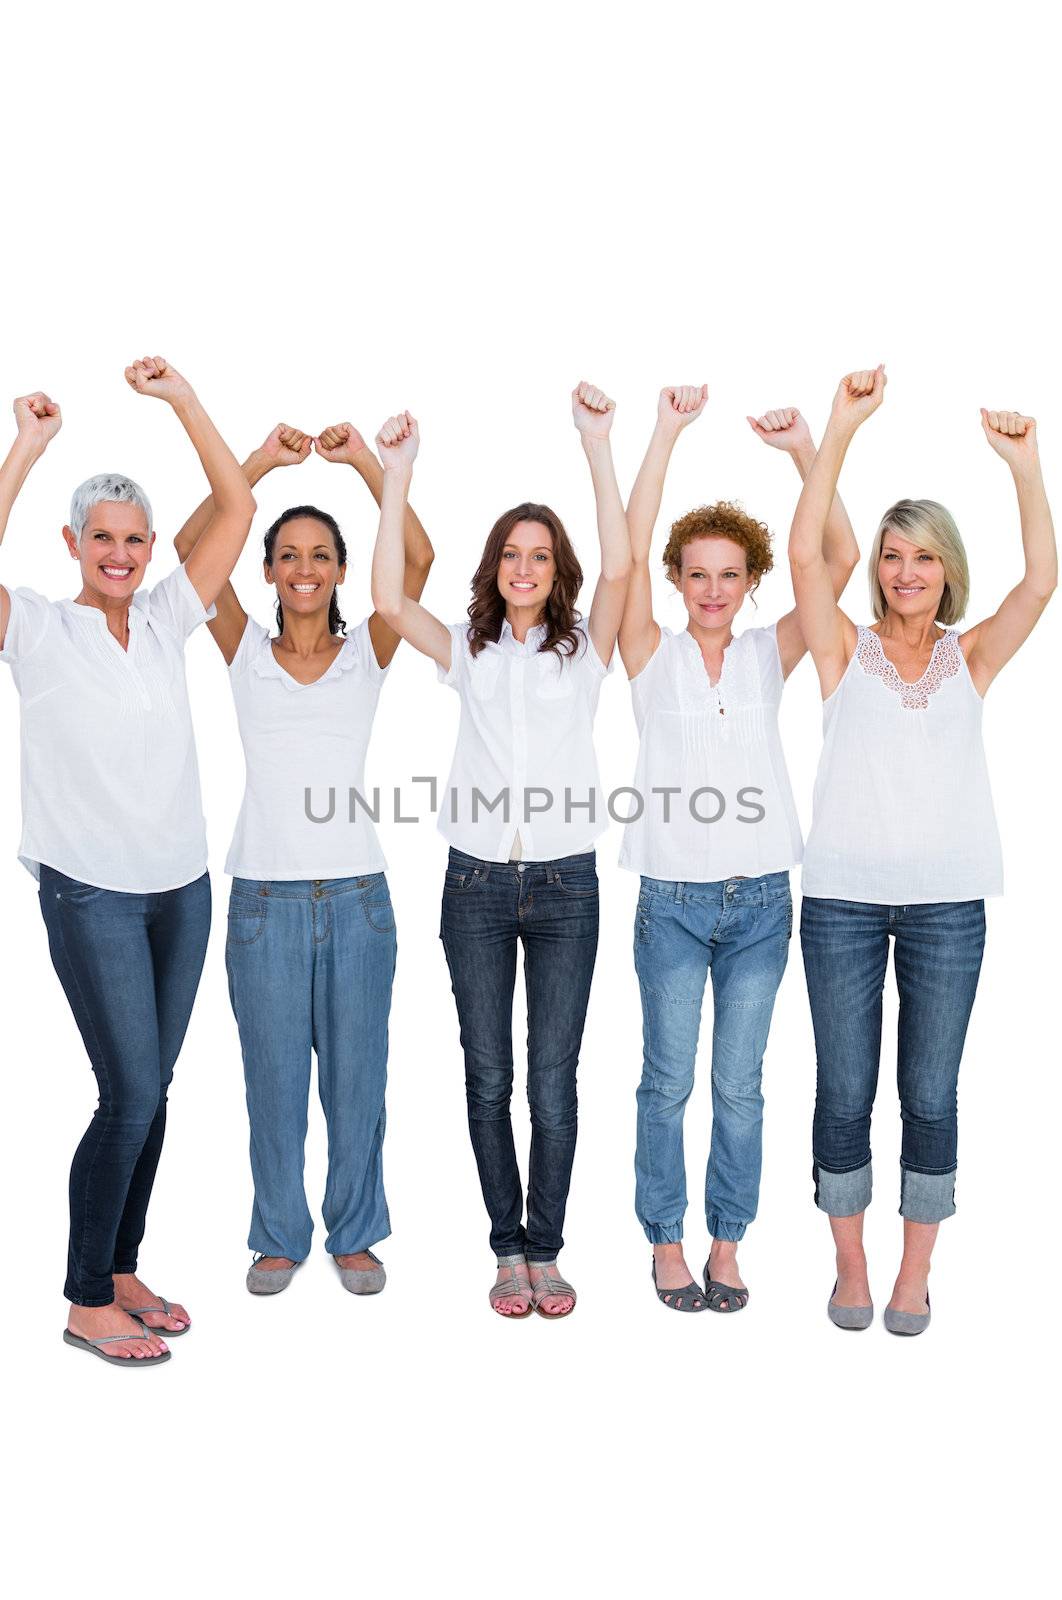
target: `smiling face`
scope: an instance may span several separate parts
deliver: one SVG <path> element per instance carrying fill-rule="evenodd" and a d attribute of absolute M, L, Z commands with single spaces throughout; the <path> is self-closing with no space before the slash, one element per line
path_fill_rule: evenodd
<path fill-rule="evenodd" d="M 939 555 L 909 540 L 890 529 L 884 531 L 876 575 L 888 607 L 902 616 L 914 618 L 926 614 L 934 619 L 939 611 L 946 581 L 944 565 Z"/>
<path fill-rule="evenodd" d="M 63 532 L 68 548 L 80 565 L 84 597 L 97 605 L 112 605 L 116 602 L 127 602 L 143 580 L 155 537 L 149 527 L 147 516 L 141 507 L 128 503 L 102 501 L 89 509 L 79 542 L 69 526 L 64 526 Z"/>
<path fill-rule="evenodd" d="M 728 631 L 754 582 L 754 577 L 749 573 L 745 549 L 730 538 L 709 536 L 689 540 L 681 549 L 682 566 L 679 571 L 671 570 L 672 580 L 680 590 L 692 625 L 700 629 Z"/>
<path fill-rule="evenodd" d="M 537 612 L 543 609 L 554 584 L 556 573 L 556 564 L 550 530 L 543 523 L 522 520 L 514 525 L 502 550 L 497 571 L 497 586 L 509 612 L 528 607 Z"/>
<path fill-rule="evenodd" d="M 264 574 L 267 582 L 275 586 L 285 612 L 300 616 L 310 616 L 322 611 L 327 615 L 335 588 L 344 581 L 346 568 L 340 564 L 333 536 L 329 527 L 314 517 L 294 517 L 278 531 L 272 562 L 264 561 Z"/>

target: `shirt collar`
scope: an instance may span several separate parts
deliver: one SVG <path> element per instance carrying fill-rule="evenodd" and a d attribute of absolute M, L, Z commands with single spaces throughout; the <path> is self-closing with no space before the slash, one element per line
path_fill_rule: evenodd
<path fill-rule="evenodd" d="M 545 623 L 536 624 L 529 629 L 523 644 L 516 640 L 507 617 L 503 621 L 498 643 L 508 650 L 530 652 L 538 647 L 541 642 L 546 636 L 548 629 Z"/>

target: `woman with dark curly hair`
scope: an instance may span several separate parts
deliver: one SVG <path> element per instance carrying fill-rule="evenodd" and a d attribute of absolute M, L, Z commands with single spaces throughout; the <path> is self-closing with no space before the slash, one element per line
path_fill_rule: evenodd
<path fill-rule="evenodd" d="M 680 1312 L 737 1312 L 748 1303 L 748 1290 L 737 1267 L 737 1246 L 757 1210 L 762 1141 L 761 1069 L 776 993 L 785 968 L 793 924 L 788 870 L 801 859 L 802 843 L 776 720 L 783 684 L 807 648 L 794 610 L 773 625 L 733 634 L 733 620 L 773 565 L 769 530 L 728 501 L 691 511 L 673 525 L 663 558 L 667 578 L 681 594 L 689 620 L 679 633 L 654 620 L 648 555 L 670 454 L 681 431 L 702 413 L 706 387 L 662 390 L 656 427 L 628 505 L 633 567 L 619 641 L 633 696 L 640 743 L 636 782 L 638 808 L 627 827 L 619 864 L 641 874 L 634 949 L 643 1009 L 643 1073 L 637 1095 L 636 1212 L 653 1247 L 653 1280 L 661 1303 Z M 682 1119 L 693 1084 L 703 995 L 709 971 L 713 987 L 712 1138 L 704 1192 L 710 1247 L 702 1289 L 692 1281 L 682 1246 L 686 1195 Z M 806 422 L 790 407 L 748 421 L 764 441 L 790 454 L 803 478 L 816 454 Z M 840 596 L 859 557 L 852 530 L 840 499 L 833 499 L 824 548 L 835 593 Z"/>
<path fill-rule="evenodd" d="M 255 1256 L 245 1278 L 248 1292 L 262 1297 L 283 1291 L 310 1250 L 313 1223 L 304 1188 L 304 1153 L 312 1056 L 317 1056 L 318 1089 L 328 1129 L 328 1169 L 322 1208 L 330 1254 L 344 1289 L 359 1296 L 381 1292 L 386 1269 L 371 1248 L 390 1233 L 382 1169 L 390 1003 L 397 939 L 382 852 L 369 816 L 337 800 L 335 791 L 362 793 L 365 757 L 381 688 L 400 639 L 376 613 L 347 631 L 336 596 L 347 572 L 347 551 L 339 526 L 330 513 L 304 503 L 281 512 L 265 534 L 263 572 L 276 594 L 276 635 L 247 614 L 230 583 L 222 589 L 210 630 L 227 664 L 247 766 L 246 790 L 225 867 L 232 876 L 226 949 L 230 997 L 242 1044 L 254 1196 L 248 1244 Z M 377 457 L 346 421 L 315 437 L 282 424 L 249 456 L 242 471 L 252 486 L 276 468 L 298 466 L 313 452 L 328 462 L 350 466 L 379 500 L 382 474 Z M 422 592 L 434 554 L 423 528 L 410 507 L 404 525 L 402 579 L 414 597 Z M 190 558 L 212 513 L 209 499 L 194 512 L 175 540 L 182 561 Z"/>
<path fill-rule="evenodd" d="M 591 733 L 600 687 L 609 669 L 624 604 L 630 561 L 629 537 L 608 441 L 615 405 L 596 389 L 581 383 L 572 396 L 574 417 L 590 466 L 597 506 L 602 568 L 587 622 L 574 610 L 583 574 L 559 517 L 546 506 L 525 503 L 505 513 L 493 526 L 473 581 L 468 620 L 447 627 L 404 591 L 401 525 L 420 434 L 408 413 L 388 419 L 377 438 L 384 474 L 380 529 L 373 566 L 373 602 L 392 629 L 437 663 L 440 679 L 461 695 L 461 718 L 452 772 L 440 806 L 439 826 L 451 845 L 443 899 L 441 933 L 460 1019 L 470 1130 L 499 1271 L 489 1301 L 501 1316 L 562 1318 L 572 1311 L 577 1296 L 557 1267 L 576 1139 L 576 1071 L 598 940 L 598 890 L 593 842 L 606 824 Z M 512 1006 L 519 942 L 523 943 L 528 1012 L 528 1090 L 532 1127 L 526 1221 L 509 1111 L 513 1077 Z"/>

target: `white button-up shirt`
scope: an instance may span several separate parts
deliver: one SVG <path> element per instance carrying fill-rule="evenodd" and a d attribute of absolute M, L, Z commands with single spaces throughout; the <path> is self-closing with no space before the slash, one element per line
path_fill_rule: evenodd
<path fill-rule="evenodd" d="M 488 643 L 475 659 L 468 646 L 468 621 L 451 625 L 451 664 L 449 672 L 438 669 L 439 680 L 452 686 L 461 697 L 461 716 L 451 772 L 439 806 L 438 828 L 454 847 L 482 860 L 507 861 L 519 833 L 522 860 L 547 861 L 588 851 L 607 824 L 605 797 L 601 791 L 592 731 L 601 683 L 610 670 L 597 654 L 584 621 L 576 624 L 577 650 L 570 658 L 539 650 L 548 630 L 543 623 L 530 629 L 522 645 L 505 620 L 498 643 Z"/>
<path fill-rule="evenodd" d="M 153 893 L 183 887 L 206 870 L 207 845 L 184 664 L 184 643 L 193 630 L 216 613 L 205 609 L 182 566 L 148 590 L 135 593 L 130 609 L 128 650 L 110 634 L 104 611 L 67 599 L 54 602 L 25 587 L 10 592 L 10 616 L 0 660 L 10 664 L 21 699 L 21 780 L 23 823 L 19 857 L 36 877 L 41 863 L 92 886 L 131 893 Z"/>

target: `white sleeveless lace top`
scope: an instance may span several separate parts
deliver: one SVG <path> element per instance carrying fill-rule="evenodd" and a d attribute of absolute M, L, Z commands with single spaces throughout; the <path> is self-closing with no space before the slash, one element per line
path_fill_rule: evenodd
<path fill-rule="evenodd" d="M 973 684 L 954 629 L 938 638 L 925 673 L 915 683 L 906 683 L 886 656 L 877 633 L 860 625 L 856 650 L 838 687 L 824 703 L 824 742 L 815 786 L 813 822 L 805 850 L 801 888 L 805 895 L 893 905 L 973 900 L 1003 893 L 1001 852 L 982 739 L 983 702 Z"/>

